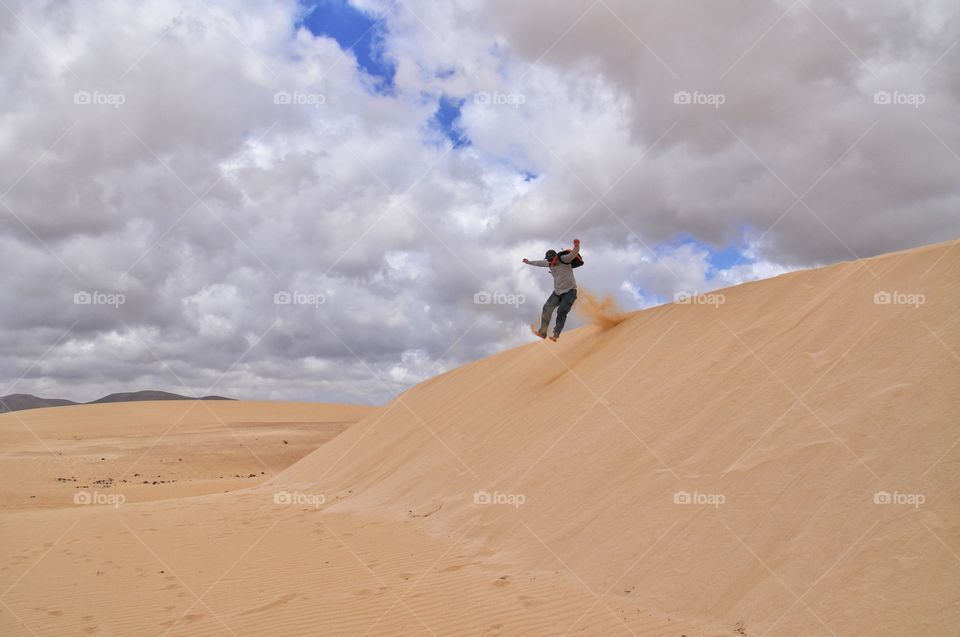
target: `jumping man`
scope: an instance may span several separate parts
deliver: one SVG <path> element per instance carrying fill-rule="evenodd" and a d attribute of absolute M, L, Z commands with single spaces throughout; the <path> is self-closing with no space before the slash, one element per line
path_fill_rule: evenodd
<path fill-rule="evenodd" d="M 523 259 L 523 263 L 539 267 L 547 267 L 554 280 L 554 290 L 543 306 L 540 328 L 535 333 L 542 338 L 546 338 L 553 311 L 557 309 L 557 316 L 551 341 L 557 341 L 563 329 L 567 315 L 577 298 L 577 285 L 572 268 L 577 265 L 570 265 L 578 260 L 580 244 L 579 239 L 574 239 L 572 250 L 566 251 L 561 255 L 552 249 L 547 251 L 543 260 L 533 260 Z"/>

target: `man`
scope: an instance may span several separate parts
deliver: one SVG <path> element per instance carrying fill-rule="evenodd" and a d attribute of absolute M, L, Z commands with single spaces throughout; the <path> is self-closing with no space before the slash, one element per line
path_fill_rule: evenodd
<path fill-rule="evenodd" d="M 577 298 L 577 286 L 571 263 L 579 256 L 580 239 L 575 239 L 573 249 L 561 257 L 555 250 L 548 250 L 545 255 L 545 259 L 531 261 L 524 258 L 523 263 L 539 267 L 547 267 L 554 280 L 554 290 L 544 305 L 542 311 L 540 328 L 535 333 L 541 338 L 546 338 L 553 311 L 557 309 L 557 316 L 553 335 L 549 338 L 556 343 L 563 329 L 567 315 Z"/>

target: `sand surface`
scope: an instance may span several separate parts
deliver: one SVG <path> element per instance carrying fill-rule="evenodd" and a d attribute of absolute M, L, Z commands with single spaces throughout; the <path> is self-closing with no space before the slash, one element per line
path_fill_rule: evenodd
<path fill-rule="evenodd" d="M 250 479 L 229 493 L 182 494 L 151 502 L 25 507 L 14 499 L 0 516 L 0 634 L 198 635 L 736 635 L 958 635 L 960 610 L 960 247 L 942 244 L 734 287 L 693 303 L 666 305 L 565 334 L 559 343 L 538 341 L 432 378 L 371 413 L 275 475 Z M 15 455 L 31 448 L 8 416 L 0 417 L 0 452 Z M 28 475 L 4 461 L 4 480 L 38 488 L 47 475 Z M 184 438 L 159 456 L 166 460 L 213 431 Z M 106 452 L 80 445 L 72 450 L 88 459 Z M 239 402 L 235 422 L 257 422 Z M 875 303 L 875 293 L 894 292 L 892 304 Z M 48 425 L 69 437 L 70 423 Z M 277 423 L 298 420 L 277 411 Z"/>
<path fill-rule="evenodd" d="M 72 506 L 79 493 L 121 493 L 126 503 L 228 491 L 257 485 L 311 452 L 375 409 L 366 406 L 217 400 L 211 401 L 154 401 L 70 406 L 19 411 L 0 415 L 0 463 L 3 479 L 0 483 L 0 507 L 3 511 Z"/>

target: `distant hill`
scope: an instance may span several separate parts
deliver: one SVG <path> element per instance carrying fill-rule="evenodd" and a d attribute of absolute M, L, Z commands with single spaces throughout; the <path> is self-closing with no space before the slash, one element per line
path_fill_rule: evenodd
<path fill-rule="evenodd" d="M 168 392 L 152 390 L 144 390 L 142 391 L 113 393 L 85 404 L 109 403 L 122 402 L 166 400 L 234 400 L 224 397 L 211 395 L 198 398 L 190 397 Z"/>
<path fill-rule="evenodd" d="M 232 400 L 234 399 L 218 396 L 204 396 L 200 398 L 195 398 L 168 392 L 152 390 L 114 393 L 86 403 L 79 403 L 65 399 L 43 398 L 27 394 L 12 394 L 0 398 L 0 413 L 40 408 L 84 404 L 92 404 L 143 401 L 166 400 Z"/>
<path fill-rule="evenodd" d="M 49 407 L 72 405 L 79 404 L 66 399 L 46 398 L 39 397 L 28 394 L 12 394 L 0 398 L 0 413 L 38 408 Z"/>

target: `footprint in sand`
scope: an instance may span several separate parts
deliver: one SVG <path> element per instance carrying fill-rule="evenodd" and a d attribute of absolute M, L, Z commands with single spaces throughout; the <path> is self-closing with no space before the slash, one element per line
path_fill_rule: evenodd
<path fill-rule="evenodd" d="M 272 602 L 267 604 L 252 608 L 239 614 L 242 616 L 259 613 L 281 606 L 294 599 L 299 595 L 295 593 L 291 593 L 281 596 Z"/>
<path fill-rule="evenodd" d="M 459 570 L 466 565 L 459 564 L 448 566 L 437 571 L 441 573 L 454 572 Z"/>
<path fill-rule="evenodd" d="M 525 595 L 521 595 L 517 597 L 517 598 L 525 608 L 533 608 L 540 605 L 541 602 L 529 596 Z"/>

